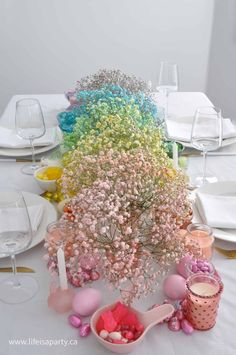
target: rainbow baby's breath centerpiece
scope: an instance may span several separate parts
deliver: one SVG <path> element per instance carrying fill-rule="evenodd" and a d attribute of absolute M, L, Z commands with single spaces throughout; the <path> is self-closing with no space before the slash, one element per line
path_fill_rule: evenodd
<path fill-rule="evenodd" d="M 146 94 L 134 89 L 139 86 L 134 79 L 124 80 L 124 75 L 118 81 L 118 72 L 114 72 L 115 80 L 107 80 L 108 84 L 104 83 L 107 71 L 102 71 L 97 75 L 91 76 L 79 82 L 74 111 L 78 115 L 71 126 L 71 133 L 65 133 L 65 144 L 69 150 L 63 157 L 63 172 L 60 182 L 60 187 L 65 197 L 71 198 L 64 209 L 61 221 L 70 230 L 70 237 L 65 243 L 67 270 L 71 283 L 82 286 L 85 282 L 95 279 L 91 275 L 97 274 L 115 288 L 120 290 L 123 300 L 128 303 L 154 290 L 159 276 L 166 272 L 172 263 L 176 262 L 188 251 L 194 251 L 193 246 L 188 244 L 178 231 L 189 215 L 190 208 L 187 196 L 185 178 L 181 171 L 175 170 L 162 145 L 161 133 L 156 124 L 155 116 L 151 101 L 145 99 Z M 51 270 L 57 269 L 56 256 L 57 246 L 48 240 L 46 246 L 49 251 L 47 257 Z M 126 82 L 125 88 L 115 85 Z M 79 111 L 83 105 L 83 114 Z"/>

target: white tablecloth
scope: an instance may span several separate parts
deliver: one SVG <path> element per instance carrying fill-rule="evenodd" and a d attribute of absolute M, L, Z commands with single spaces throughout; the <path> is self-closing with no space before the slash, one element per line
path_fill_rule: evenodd
<path fill-rule="evenodd" d="M 18 256 L 17 261 L 18 265 L 31 267 L 37 271 L 33 276 L 38 281 L 39 290 L 36 296 L 27 303 L 15 306 L 0 303 L 0 355 L 29 355 L 34 354 L 63 355 L 67 354 L 99 355 L 110 353 L 97 343 L 92 335 L 87 338 L 79 338 L 77 330 L 69 326 L 67 320 L 67 315 L 59 315 L 48 309 L 47 302 L 50 280 L 50 276 L 42 259 L 44 252 L 42 244 Z M 136 355 L 150 355 L 154 354 L 169 355 L 180 355 L 184 353 L 190 355 L 234 355 L 236 351 L 236 289 L 235 285 L 236 271 L 236 260 L 227 260 L 215 252 L 213 259 L 216 268 L 220 271 L 225 287 L 221 302 L 216 325 L 212 330 L 205 332 L 196 331 L 190 337 L 181 332 L 174 333 L 168 330 L 166 325 L 155 326 L 148 334 L 140 347 L 132 353 Z M 10 186 L 14 185 L 31 192 L 40 193 L 41 191 L 32 177 L 21 174 L 20 170 L 22 163 L 0 161 L 0 186 Z M 170 112 L 179 115 L 193 115 L 196 106 L 203 106 L 211 104 L 207 97 L 202 93 L 175 93 L 170 96 Z M 236 180 L 236 156 L 208 157 L 208 171 L 217 175 L 219 180 Z M 56 119 L 55 114 L 68 105 L 63 95 L 30 95 L 39 99 L 42 105 L 48 125 L 54 124 Z M 2 116 L 0 124 L 9 125 L 14 125 L 14 112 L 15 102 L 24 96 L 18 95 L 12 98 Z M 164 297 L 160 286 L 156 293 L 143 300 L 136 302 L 135 306 L 145 311 L 150 305 L 163 301 Z M 103 291 L 103 304 L 112 303 L 119 296 L 107 290 L 102 282 L 98 281 L 92 285 Z M 188 170 L 190 174 L 201 171 L 202 158 L 194 157 L 189 159 Z M 9 340 L 24 340 L 34 345 L 10 345 Z M 216 241 L 218 245 L 231 249 L 236 249 L 236 244 Z M 9 259 L 0 259 L 0 267 L 10 265 Z M 66 346 L 62 345 L 62 340 L 72 340 L 73 344 L 77 341 L 77 345 L 70 344 Z M 55 342 L 61 345 L 43 345 L 47 340 Z M 160 105 L 163 105 L 163 98 L 159 95 L 157 99 Z M 7 276 L 0 273 L 0 280 Z M 36 343 L 41 341 L 41 345 L 36 345 Z"/>

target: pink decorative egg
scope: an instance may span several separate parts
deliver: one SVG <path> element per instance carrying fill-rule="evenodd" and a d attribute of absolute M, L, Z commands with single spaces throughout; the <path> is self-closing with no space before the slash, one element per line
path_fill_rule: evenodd
<path fill-rule="evenodd" d="M 78 292 L 75 296 L 72 303 L 72 307 L 75 313 L 76 313 L 82 316 L 89 316 L 93 314 L 100 305 L 102 299 L 102 295 L 100 291 L 92 288 L 87 288 Z"/>
<path fill-rule="evenodd" d="M 182 276 L 175 274 L 169 276 L 164 280 L 163 289 L 167 297 L 168 297 L 173 300 L 181 300 L 185 298 L 186 296 L 186 281 Z"/>
<path fill-rule="evenodd" d="M 176 263 L 176 269 L 178 273 L 186 279 L 188 276 L 188 272 L 186 266 L 192 258 L 190 255 L 185 255 L 180 261 L 177 265 Z"/>

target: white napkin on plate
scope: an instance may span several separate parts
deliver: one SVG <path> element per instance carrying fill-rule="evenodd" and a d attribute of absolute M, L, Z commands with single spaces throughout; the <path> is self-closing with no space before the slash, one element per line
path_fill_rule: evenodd
<path fill-rule="evenodd" d="M 180 117 L 182 118 L 168 119 L 167 122 L 167 127 L 168 133 L 170 138 L 174 140 L 186 142 L 190 142 L 191 138 L 191 134 L 192 126 L 194 118 L 192 117 Z M 236 137 L 236 127 L 229 118 L 224 118 L 223 121 L 223 139 L 232 138 L 232 137 Z M 203 136 L 209 134 L 209 127 L 206 119 L 206 123 L 202 124 L 202 132 Z"/>
<path fill-rule="evenodd" d="M 224 195 L 217 195 L 209 194 L 201 192 L 196 192 L 196 205 L 201 218 L 202 218 L 203 222 L 211 227 L 218 228 L 227 228 L 236 229 L 236 196 Z"/>
<path fill-rule="evenodd" d="M 25 220 L 24 217 L 25 215 L 23 210 L 18 210 L 17 214 L 15 208 L 9 208 L 1 212 L 0 210 L 0 234 L 1 232 L 10 231 L 20 231 L 25 232 L 27 227 L 25 224 Z M 27 207 L 31 224 L 32 230 L 34 232 L 36 232 L 41 222 L 43 215 L 44 210 L 43 205 L 33 205 Z"/>
<path fill-rule="evenodd" d="M 16 131 L 2 126 L 0 126 L 0 147 L 7 148 L 29 148 L 30 146 L 30 142 L 17 136 Z M 55 142 L 56 136 L 56 127 L 50 127 L 52 128 L 47 128 L 45 135 L 33 141 L 35 147 L 40 146 L 46 146 L 51 145 Z"/>

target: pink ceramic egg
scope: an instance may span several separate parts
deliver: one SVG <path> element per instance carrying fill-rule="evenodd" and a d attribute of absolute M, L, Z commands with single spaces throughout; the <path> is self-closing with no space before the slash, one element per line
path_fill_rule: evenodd
<path fill-rule="evenodd" d="M 165 293 L 170 299 L 175 300 L 180 300 L 185 298 L 186 296 L 186 281 L 182 276 L 175 274 L 168 276 L 164 281 L 163 288 Z"/>
<path fill-rule="evenodd" d="M 176 263 L 176 269 L 178 273 L 186 279 L 188 276 L 188 274 L 186 266 L 192 258 L 190 255 L 185 255 L 180 261 L 177 265 Z"/>
<path fill-rule="evenodd" d="M 77 293 L 74 298 L 72 304 L 73 311 L 82 316 L 89 316 L 95 312 L 100 305 L 101 304 L 102 296 L 100 291 L 92 288 L 86 288 Z"/>

